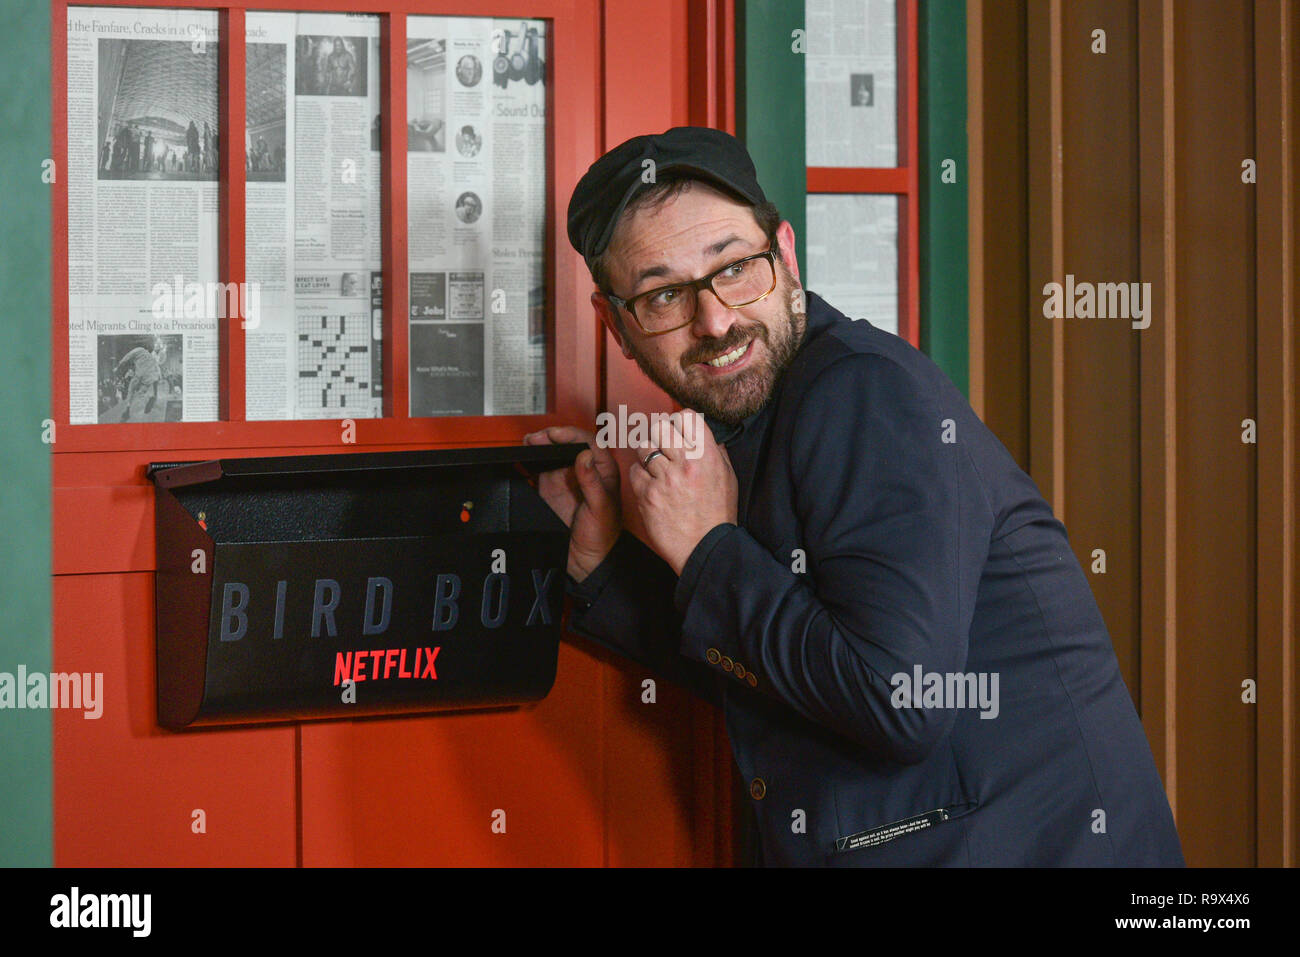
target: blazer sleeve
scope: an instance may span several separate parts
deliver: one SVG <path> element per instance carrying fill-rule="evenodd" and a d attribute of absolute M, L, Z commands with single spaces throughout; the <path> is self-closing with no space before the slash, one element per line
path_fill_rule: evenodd
<path fill-rule="evenodd" d="M 679 579 L 670 566 L 639 539 L 625 530 L 603 562 L 581 583 L 567 577 L 566 591 L 572 598 L 569 629 L 664 676 L 714 704 L 720 704 L 721 692 L 717 675 L 699 663 L 683 657 L 678 650 L 681 638 L 681 618 L 671 600 Z"/>
<path fill-rule="evenodd" d="M 964 668 L 978 582 L 987 556 L 993 517 L 954 428 L 940 413 L 936 389 L 893 360 L 878 354 L 854 353 L 835 360 L 815 378 L 799 400 L 787 461 L 807 571 L 795 573 L 789 556 L 776 557 L 741 527 L 720 524 L 703 539 L 684 568 L 673 598 L 683 617 L 682 655 L 701 662 L 729 656 L 755 677 L 754 691 L 776 699 L 883 760 L 912 764 L 923 760 L 951 728 L 956 712 L 945 708 L 897 707 L 895 674 L 913 675 L 916 664 L 925 672 L 960 672 Z"/>

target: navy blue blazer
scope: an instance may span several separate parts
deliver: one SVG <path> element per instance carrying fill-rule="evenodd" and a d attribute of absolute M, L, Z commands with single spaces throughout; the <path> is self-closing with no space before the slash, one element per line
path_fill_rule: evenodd
<path fill-rule="evenodd" d="M 678 680 L 722 704 L 736 763 L 748 785 L 765 865 L 1074 865 L 1163 866 L 1184 864 L 1171 810 L 1097 605 L 1060 523 L 1029 478 L 938 367 L 903 339 L 841 314 L 810 292 L 806 339 L 763 409 L 734 429 L 709 422 L 731 459 L 739 481 L 739 525 L 719 525 L 698 544 L 679 577 L 645 545 L 625 532 L 604 562 L 582 583 L 569 582 L 572 630 Z"/>

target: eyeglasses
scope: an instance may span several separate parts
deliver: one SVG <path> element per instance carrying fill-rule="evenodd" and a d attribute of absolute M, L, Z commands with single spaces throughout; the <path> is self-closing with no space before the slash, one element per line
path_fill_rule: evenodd
<path fill-rule="evenodd" d="M 770 249 L 732 262 L 697 280 L 658 287 L 625 300 L 607 293 L 607 298 L 616 306 L 626 309 L 646 336 L 659 336 L 690 324 L 695 318 L 699 292 L 708 289 L 724 306 L 735 309 L 762 300 L 776 288 L 775 248 Z"/>

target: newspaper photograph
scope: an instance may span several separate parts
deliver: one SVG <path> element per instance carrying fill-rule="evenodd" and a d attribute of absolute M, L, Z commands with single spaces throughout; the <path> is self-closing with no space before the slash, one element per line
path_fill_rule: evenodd
<path fill-rule="evenodd" d="M 807 166 L 883 168 L 894 167 L 898 164 L 897 120 L 897 33 L 895 0 L 806 0 L 805 19 L 808 41 L 805 62 L 806 146 Z"/>
<path fill-rule="evenodd" d="M 240 290 L 229 290 L 218 283 L 218 77 L 217 14 L 213 12 L 68 7 L 67 78 L 69 333 L 70 423 L 215 420 L 218 410 L 217 319 L 227 307 L 238 307 Z"/>
<path fill-rule="evenodd" d="M 529 414 L 546 411 L 545 247 L 546 39 L 544 21 L 412 16 L 407 21 L 407 138 L 410 416 Z"/>
<path fill-rule="evenodd" d="M 183 335 L 142 335 L 121 334 L 98 336 L 98 422 L 174 422 L 183 420 Z"/>
<path fill-rule="evenodd" d="M 246 170 L 246 276 L 260 291 L 257 321 L 246 326 L 246 416 L 250 419 L 370 418 L 382 415 L 381 170 L 378 137 L 379 97 L 379 17 L 370 15 L 249 12 L 246 17 Z"/>

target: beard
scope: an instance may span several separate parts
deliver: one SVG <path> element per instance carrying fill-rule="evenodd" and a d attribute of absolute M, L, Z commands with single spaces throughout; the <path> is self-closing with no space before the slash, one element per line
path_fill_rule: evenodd
<path fill-rule="evenodd" d="M 653 359 L 634 349 L 634 359 L 645 375 L 684 408 L 701 412 L 709 418 L 733 427 L 763 408 L 771 396 L 774 386 L 801 346 L 806 328 L 806 313 L 794 309 L 792 291 L 799 287 L 783 263 L 779 266 L 780 280 L 771 295 L 781 304 L 778 314 L 766 324 L 759 322 L 736 322 L 723 337 L 697 340 L 679 360 Z M 697 363 L 726 354 L 747 344 L 751 339 L 765 346 L 762 356 L 752 355 L 747 367 L 730 376 L 715 381 L 691 368 Z"/>

